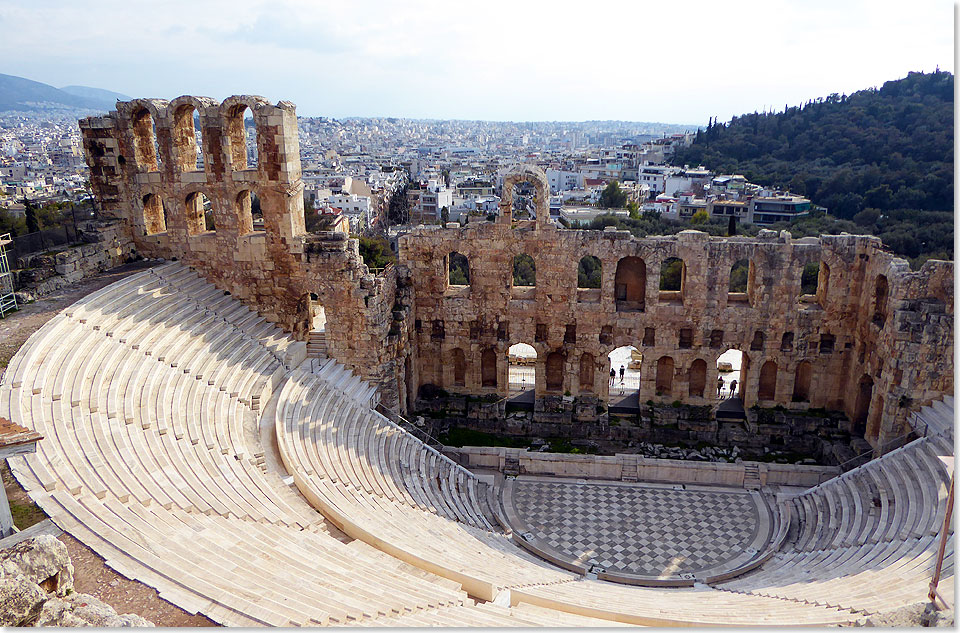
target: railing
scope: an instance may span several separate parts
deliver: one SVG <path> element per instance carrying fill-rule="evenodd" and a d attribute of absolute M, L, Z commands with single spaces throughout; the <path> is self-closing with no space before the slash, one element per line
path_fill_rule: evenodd
<path fill-rule="evenodd" d="M 928 429 L 927 424 L 919 421 L 918 415 L 914 412 L 913 416 L 917 419 L 918 425 L 905 433 L 892 439 L 882 445 L 877 449 L 871 449 L 841 463 L 839 467 L 842 472 L 846 472 L 867 463 L 873 459 L 881 457 L 886 454 L 904 446 L 915 439 L 926 437 Z M 922 423 L 922 432 L 920 432 L 919 427 Z"/>
<path fill-rule="evenodd" d="M 376 411 L 398 426 L 412 435 L 428 446 L 435 449 L 441 449 L 446 447 L 443 443 L 394 411 L 386 407 L 382 404 L 378 403 L 375 408 Z"/>

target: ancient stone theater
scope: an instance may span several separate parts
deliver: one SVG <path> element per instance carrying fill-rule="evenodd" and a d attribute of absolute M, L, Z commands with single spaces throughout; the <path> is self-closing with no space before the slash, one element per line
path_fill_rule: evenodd
<path fill-rule="evenodd" d="M 155 588 L 171 603 L 225 625 L 547 626 L 656 625 L 823 625 L 860 622 L 903 607 L 954 595 L 953 533 L 949 523 L 953 482 L 953 263 L 929 260 L 916 272 L 873 237 L 846 235 L 793 239 L 787 231 L 721 238 L 692 230 L 640 239 L 623 230 L 567 230 L 550 221 L 546 175 L 536 166 L 519 164 L 504 174 L 500 211 L 493 220 L 416 228 L 398 238 L 396 265 L 369 270 L 355 240 L 342 232 L 306 232 L 295 105 L 252 96 L 118 102 L 116 112 L 79 121 L 104 245 L 117 261 L 140 257 L 157 264 L 85 297 L 39 329 L 13 358 L 0 386 L 0 415 L 43 436 L 36 453 L 10 459 L 12 473 L 56 524 L 91 548 L 119 573 Z M 611 351 L 632 345 L 638 359 L 631 396 L 639 409 L 707 411 L 692 433 L 716 432 L 718 357 L 733 349 L 741 354 L 737 407 L 742 434 L 767 438 L 766 411 L 807 425 L 778 427 L 778 442 L 811 432 L 830 414 L 869 454 L 850 463 L 803 465 L 745 460 L 717 462 L 651 458 L 633 453 L 582 455 L 483 447 L 447 450 L 409 424 L 429 390 L 497 413 L 511 397 L 511 346 L 528 343 L 531 419 L 612 434 Z M 578 287 L 578 262 L 589 256 L 599 261 L 599 287 Z M 514 218 L 514 189 L 534 191 L 531 219 Z M 746 261 L 746 288 L 730 292 L 731 268 Z M 522 286 L 515 283 L 514 266 L 522 256 L 535 274 Z M 818 269 L 815 292 L 800 283 L 812 263 Z M 246 135 L 256 134 L 257 159 L 248 163 Z M 680 272 L 675 287 L 661 282 L 667 265 Z M 199 119 L 202 163 L 198 162 L 194 118 Z M 252 197 L 259 199 L 263 225 L 253 219 Z M 452 257 L 464 273 L 451 285 Z"/>

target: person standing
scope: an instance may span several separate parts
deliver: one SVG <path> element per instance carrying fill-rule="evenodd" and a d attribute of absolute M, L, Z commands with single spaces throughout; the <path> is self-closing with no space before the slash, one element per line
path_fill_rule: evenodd
<path fill-rule="evenodd" d="M 625 367 L 626 366 L 622 365 L 621 366 L 619 370 L 620 382 L 622 384 L 624 383 Z"/>
<path fill-rule="evenodd" d="M 737 380 L 732 380 L 730 384 L 730 396 L 731 398 L 735 396 L 736 394 L 737 387 L 738 383 Z"/>
<path fill-rule="evenodd" d="M 616 377 L 616 372 L 611 366 L 610 373 L 610 386 L 614 386 Z"/>
<path fill-rule="evenodd" d="M 717 388 L 717 392 L 718 398 L 722 397 L 722 391 L 724 384 L 722 376 L 720 376 L 719 378 L 718 376 Z"/>

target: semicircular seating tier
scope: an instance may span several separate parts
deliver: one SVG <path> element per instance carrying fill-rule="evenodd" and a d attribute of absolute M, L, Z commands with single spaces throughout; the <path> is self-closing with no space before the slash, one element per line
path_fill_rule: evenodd
<path fill-rule="evenodd" d="M 617 584 L 560 569 L 518 546 L 502 529 L 497 501 L 477 478 L 371 409 L 376 391 L 333 360 L 303 362 L 306 344 L 297 342 L 186 267 L 170 263 L 130 277 L 85 297 L 50 320 L 18 351 L 0 382 L 0 415 L 44 435 L 36 454 L 10 459 L 11 471 L 56 524 L 104 557 L 113 569 L 152 586 L 175 605 L 230 625 L 347 624 L 389 625 L 592 626 L 605 622 L 645 624 L 825 624 L 857 621 L 865 615 L 922 600 L 932 561 L 953 448 L 937 435 L 923 439 L 780 504 L 780 533 L 749 574 L 687 588 L 651 588 Z M 260 436 L 264 428 L 275 430 L 282 459 L 296 486 L 288 485 L 267 461 Z M 943 585 L 953 587 L 952 540 Z"/>
<path fill-rule="evenodd" d="M 353 624 L 398 618 L 441 622 L 477 606 L 454 582 L 422 572 L 336 530 L 292 488 L 265 468 L 259 435 L 260 409 L 292 366 L 302 361 L 305 347 L 184 266 L 170 264 L 137 274 L 88 296 L 55 316 L 31 337 L 12 360 L 0 383 L 0 415 L 44 434 L 36 454 L 9 459 L 15 477 L 56 524 L 101 555 L 112 569 L 157 589 L 161 596 L 191 613 L 202 613 L 219 623 L 240 626 Z M 481 609 L 477 617 L 494 625 L 596 625 L 604 622 L 568 615 L 546 617 L 534 611 L 521 614 L 505 609 Z"/>

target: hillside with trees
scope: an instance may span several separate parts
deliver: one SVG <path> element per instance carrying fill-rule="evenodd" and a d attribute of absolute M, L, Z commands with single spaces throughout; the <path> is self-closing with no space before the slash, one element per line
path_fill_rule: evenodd
<path fill-rule="evenodd" d="M 946 72 L 910 73 L 904 78 L 848 95 L 834 94 L 774 113 L 754 113 L 736 117 L 727 123 L 710 122 L 707 128 L 699 131 L 693 144 L 677 152 L 673 164 L 703 165 L 718 173 L 738 173 L 761 185 L 789 189 L 828 209 L 829 215 L 806 223 L 829 229 L 832 217 L 845 223 L 847 232 L 876 234 L 897 253 L 910 258 L 953 258 L 953 74 Z"/>

